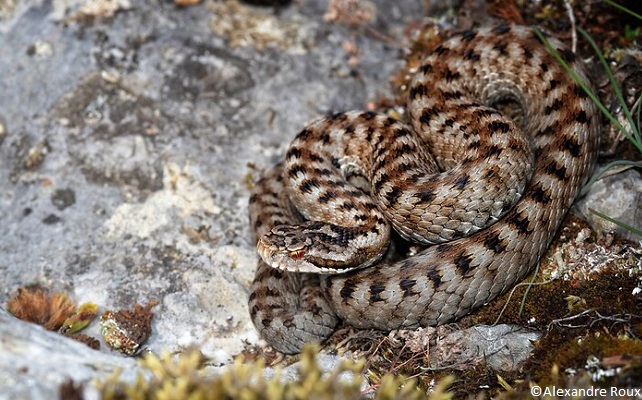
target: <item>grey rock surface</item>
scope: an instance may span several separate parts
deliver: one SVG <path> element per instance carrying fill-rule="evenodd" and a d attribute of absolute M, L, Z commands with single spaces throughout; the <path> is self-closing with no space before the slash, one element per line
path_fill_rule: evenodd
<path fill-rule="evenodd" d="M 31 399 L 54 399 L 58 397 L 58 387 L 68 379 L 72 378 L 78 382 L 89 381 L 95 378 L 103 378 L 119 371 L 121 379 L 126 382 L 134 382 L 139 372 L 136 361 L 132 358 L 116 357 L 96 351 L 83 344 L 46 330 L 39 326 L 18 320 L 0 309 L 0 341 L 1 345 L 0 368 L 0 398 Z M 88 399 L 98 395 L 89 384 L 85 386 L 85 393 Z"/>
<path fill-rule="evenodd" d="M 534 347 L 533 343 L 538 340 L 541 334 L 521 327 L 503 324 L 488 326 L 484 325 L 472 327 L 465 330 L 453 332 L 443 342 L 460 343 L 459 345 L 467 349 L 470 357 L 483 359 L 491 369 L 498 371 L 510 371 L 516 368 L 519 363 L 527 359 Z"/>
<path fill-rule="evenodd" d="M 640 241 L 642 238 L 626 229 L 611 222 L 589 211 L 594 210 L 636 229 L 642 232 L 642 177 L 639 171 L 632 169 L 616 175 L 609 176 L 599 180 L 593 184 L 586 199 L 578 203 L 579 208 L 597 231 L 615 233 L 632 241 Z"/>
<path fill-rule="evenodd" d="M 342 25 L 323 21 L 328 1 L 296 3 L 281 9 L 252 7 L 233 2 L 206 1 L 198 6 L 182 8 L 167 2 L 53 0 L 25 0 L 2 10 L 0 25 L 0 271 L 3 277 L 0 298 L 1 307 L 18 288 L 34 283 L 70 294 L 76 302 L 95 302 L 103 312 L 157 299 L 151 336 L 145 346 L 154 352 L 177 351 L 195 345 L 216 364 L 226 364 L 248 343 L 258 343 L 258 336 L 248 316 L 247 295 L 257 261 L 247 221 L 248 180 L 280 158 L 290 140 L 306 122 L 327 112 L 365 107 L 366 102 L 387 91 L 389 75 L 402 64 L 400 47 Z M 8 397 L 50 398 L 66 375 L 82 381 L 89 377 L 81 371 L 39 368 L 44 354 L 54 363 L 61 352 L 70 351 L 97 367 L 98 375 L 106 376 L 112 365 L 133 365 L 103 343 L 100 351 L 77 352 L 79 344 L 39 329 L 31 328 L 2 312 L 0 322 L 0 382 L 10 382 Z M 391 4 L 381 1 L 378 7 L 386 11 L 369 25 L 391 37 L 400 37 L 404 26 L 424 13 L 421 5 L 409 0 Z M 362 55 L 353 66 L 342 44 L 354 40 Z M 100 332 L 96 321 L 84 332 L 98 338 Z M 24 371 L 14 368 L 27 362 L 39 366 Z M 251 28 L 254 34 L 237 37 Z"/>

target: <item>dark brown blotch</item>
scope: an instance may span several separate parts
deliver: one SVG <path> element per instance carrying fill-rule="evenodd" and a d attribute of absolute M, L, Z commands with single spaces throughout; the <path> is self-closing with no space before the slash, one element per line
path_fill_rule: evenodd
<path fill-rule="evenodd" d="M 437 110 L 433 108 L 424 108 L 426 109 L 422 110 L 420 118 L 419 117 L 420 121 L 421 122 L 428 125 L 433 117 L 438 115 L 439 114 L 438 110 Z"/>
<path fill-rule="evenodd" d="M 312 130 L 308 128 L 304 128 L 298 133 L 296 137 L 297 139 L 301 139 L 303 140 L 310 136 L 313 132 Z"/>
<path fill-rule="evenodd" d="M 531 232 L 530 228 L 529 230 L 530 221 L 527 216 L 522 217 L 517 211 L 506 216 L 505 221 L 510 225 L 516 228 L 520 234 L 526 234 Z"/>
<path fill-rule="evenodd" d="M 347 279 L 346 281 L 345 279 L 343 286 L 340 291 L 340 296 L 344 299 L 350 299 L 356 288 L 356 283 L 351 279 Z"/>
<path fill-rule="evenodd" d="M 272 319 L 270 318 L 264 318 L 261 320 L 261 324 L 265 327 L 269 327 L 271 325 Z M 255 308 L 254 306 L 253 308 Z M 256 312 L 255 313 L 256 315 Z"/>
<path fill-rule="evenodd" d="M 474 150 L 472 149 L 477 149 L 481 147 L 481 142 L 479 141 L 471 141 L 468 146 L 469 149 Z"/>
<path fill-rule="evenodd" d="M 558 111 L 562 108 L 563 104 L 563 102 L 559 99 L 555 99 L 551 104 L 550 106 L 546 106 L 544 112 L 546 115 L 550 115 L 553 111 Z"/>
<path fill-rule="evenodd" d="M 370 286 L 369 290 L 370 294 L 370 299 L 369 299 L 371 303 L 384 301 L 385 299 L 381 298 L 380 295 L 384 290 L 385 292 L 385 285 L 379 284 L 380 283 L 375 283 Z"/>
<path fill-rule="evenodd" d="M 583 99 L 587 98 L 589 97 L 587 92 L 579 85 L 575 85 L 573 89 L 573 92 L 579 97 Z"/>
<path fill-rule="evenodd" d="M 547 63 L 543 62 L 541 63 L 540 64 L 540 69 L 544 72 L 548 72 L 549 68 Z"/>
<path fill-rule="evenodd" d="M 464 175 L 457 179 L 458 180 L 454 183 L 454 187 L 459 190 L 463 191 L 468 183 L 470 178 L 468 175 Z"/>
<path fill-rule="evenodd" d="M 417 98 L 426 96 L 427 92 L 427 88 L 425 85 L 421 84 L 417 84 L 410 88 L 409 95 L 410 100 L 416 99 Z"/>
<path fill-rule="evenodd" d="M 478 33 L 475 31 L 471 30 L 467 30 L 463 32 L 462 31 L 461 36 L 463 41 L 469 42 L 473 40 L 477 35 Z"/>
<path fill-rule="evenodd" d="M 334 113 L 328 116 L 327 118 L 329 121 L 336 122 L 342 122 L 346 120 L 347 120 L 347 114 L 343 112 L 337 112 L 339 113 Z"/>
<path fill-rule="evenodd" d="M 413 289 L 417 282 L 415 279 L 402 279 L 399 284 L 400 288 L 401 289 L 403 293 L 403 297 L 407 297 L 419 294 L 419 293 L 413 290 Z"/>
<path fill-rule="evenodd" d="M 479 53 L 476 52 L 472 49 L 468 49 L 464 54 L 464 59 L 467 60 L 474 62 L 475 62 L 479 61 L 481 57 Z"/>
<path fill-rule="evenodd" d="M 310 153 L 308 159 L 309 157 L 309 160 L 314 162 L 323 163 L 325 160 L 320 155 L 312 153 Z"/>
<path fill-rule="evenodd" d="M 457 99 L 461 98 L 462 94 L 460 91 L 446 91 L 442 92 L 442 97 L 445 99 Z"/>
<path fill-rule="evenodd" d="M 302 154 L 301 149 L 298 148 L 294 146 L 293 146 L 289 148 L 289 149 L 286 153 L 286 159 L 296 158 L 300 158 Z"/>
<path fill-rule="evenodd" d="M 563 142 L 563 149 L 564 149 L 570 154 L 574 157 L 578 157 L 581 153 L 581 146 L 576 142 L 574 138 L 567 136 L 565 136 Z"/>
<path fill-rule="evenodd" d="M 454 263 L 458 270 L 462 276 L 466 276 L 468 272 L 472 270 L 474 268 L 470 265 L 473 259 L 474 258 L 472 254 L 460 254 L 454 261 Z"/>
<path fill-rule="evenodd" d="M 402 194 L 402 190 L 396 187 L 394 187 L 391 191 L 385 194 L 384 197 L 387 202 L 388 205 L 395 205 L 398 199 L 401 195 Z"/>
<path fill-rule="evenodd" d="M 435 48 L 434 54 L 435 52 L 437 55 L 442 56 L 448 53 L 450 50 L 448 47 L 443 44 L 442 44 Z"/>
<path fill-rule="evenodd" d="M 283 275 L 281 271 L 277 269 L 271 268 L 270 271 L 270 276 L 275 279 L 279 280 L 283 278 Z"/>
<path fill-rule="evenodd" d="M 410 131 L 406 128 L 404 127 L 400 127 L 394 130 L 394 137 L 398 139 L 398 138 L 405 137 L 409 135 L 410 135 Z"/>
<path fill-rule="evenodd" d="M 319 201 L 322 203 L 326 204 L 331 200 L 336 198 L 336 193 L 333 191 L 328 191 L 323 194 L 323 195 L 319 197 Z"/>
<path fill-rule="evenodd" d="M 531 187 L 531 189 L 528 194 L 528 197 L 537 202 L 543 205 L 547 205 L 550 201 L 550 197 L 544 189 L 540 186 L 535 184 L 535 185 Z"/>
<path fill-rule="evenodd" d="M 302 192 L 310 194 L 315 188 L 318 189 L 320 188 L 319 182 L 315 179 L 314 178 L 303 181 L 299 187 L 299 188 Z"/>
<path fill-rule="evenodd" d="M 352 218 L 357 222 L 364 222 L 368 220 L 368 216 L 364 214 L 357 214 Z"/>
<path fill-rule="evenodd" d="M 559 180 L 564 182 L 567 178 L 567 170 L 565 166 L 563 165 L 558 165 L 556 161 L 552 160 L 546 167 L 546 172 L 550 175 L 556 176 L 555 177 Z"/>
<path fill-rule="evenodd" d="M 582 110 L 576 114 L 575 117 L 575 121 L 582 124 L 588 124 L 590 120 L 590 118 L 584 110 Z"/>
<path fill-rule="evenodd" d="M 376 112 L 372 111 L 365 111 L 360 114 L 359 117 L 365 121 L 369 121 L 377 117 L 378 114 Z"/>
<path fill-rule="evenodd" d="M 433 289 L 436 290 L 440 286 L 442 282 L 442 278 L 436 269 L 431 268 L 427 268 L 427 277 L 433 284 Z"/>
<path fill-rule="evenodd" d="M 331 163 L 335 168 L 340 169 L 342 168 L 341 163 L 338 158 L 334 157 L 333 157 L 331 161 Z"/>
<path fill-rule="evenodd" d="M 339 208 L 346 211 L 350 211 L 355 209 L 355 207 L 352 203 L 348 202 L 346 202 L 339 205 Z"/>
<path fill-rule="evenodd" d="M 406 143 L 404 143 L 400 146 L 399 151 L 402 153 L 408 153 L 414 151 L 414 146 L 410 144 Z"/>
<path fill-rule="evenodd" d="M 557 49 L 557 51 L 568 64 L 570 64 L 574 63 L 576 59 L 576 55 L 569 49 L 565 48 L 561 49 Z"/>
<path fill-rule="evenodd" d="M 496 235 L 498 234 L 490 234 L 486 239 L 484 242 L 484 246 L 488 249 L 492 251 L 497 254 L 504 252 L 506 250 L 506 246 L 502 239 L 501 239 Z"/>
<path fill-rule="evenodd" d="M 332 175 L 332 171 L 327 168 L 319 168 L 315 167 L 313 170 L 315 174 L 319 175 L 320 176 L 324 176 L 326 177 Z"/>
<path fill-rule="evenodd" d="M 500 42 L 493 47 L 494 50 L 498 51 L 501 56 L 507 56 L 508 54 L 508 52 L 506 50 L 508 43 L 504 42 Z"/>
<path fill-rule="evenodd" d="M 383 185 L 390 181 L 390 178 L 388 174 L 384 173 L 382 174 L 381 174 L 378 180 L 374 183 L 375 191 L 378 192 L 382 189 Z"/>
<path fill-rule="evenodd" d="M 539 130 L 536 134 L 536 136 L 552 136 L 556 134 L 557 130 L 551 125 L 547 126 L 543 129 Z"/>
<path fill-rule="evenodd" d="M 425 203 L 429 203 L 433 201 L 436 196 L 436 194 L 432 191 L 427 191 L 423 192 L 419 192 L 414 195 L 414 197 L 419 199 L 421 202 Z"/>
<path fill-rule="evenodd" d="M 450 70 L 451 69 L 446 69 L 444 73 L 444 77 L 447 83 L 448 82 L 452 82 L 461 78 L 461 74 L 459 72 Z"/>
<path fill-rule="evenodd" d="M 503 133 L 507 133 L 510 129 L 510 125 L 507 123 L 500 121 L 494 121 L 490 123 L 489 123 L 487 127 L 492 132 L 494 132 L 499 131 Z"/>
<path fill-rule="evenodd" d="M 501 24 L 496 27 L 493 28 L 492 31 L 494 34 L 499 35 L 504 35 L 511 31 L 511 27 L 510 26 L 505 24 Z"/>
<path fill-rule="evenodd" d="M 501 148 L 496 145 L 490 145 L 487 152 L 485 155 L 485 158 L 489 158 L 495 156 L 499 156 L 502 152 L 502 148 Z"/>
<path fill-rule="evenodd" d="M 289 169 L 288 174 L 289 178 L 291 178 L 291 179 L 295 178 L 300 174 L 304 175 L 307 173 L 307 169 L 302 165 L 296 165 Z"/>

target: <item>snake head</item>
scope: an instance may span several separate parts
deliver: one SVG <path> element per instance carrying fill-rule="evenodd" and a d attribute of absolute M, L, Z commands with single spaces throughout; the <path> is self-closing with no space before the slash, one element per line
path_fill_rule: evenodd
<path fill-rule="evenodd" d="M 274 268 L 289 271 L 318 273 L 322 272 L 322 268 L 320 268 L 308 259 L 309 251 L 313 244 L 313 240 L 298 226 L 281 225 L 274 228 L 268 233 L 259 239 L 257 245 L 258 253 L 266 263 Z"/>
<path fill-rule="evenodd" d="M 350 246 L 350 240 L 356 237 L 355 233 L 346 228 L 333 226 L 322 222 L 309 221 L 297 226 L 281 225 L 274 228 L 268 233 L 259 239 L 257 246 L 258 252 L 264 261 L 273 268 L 287 271 L 308 273 L 327 274 L 338 274 L 365 267 L 379 260 L 386 249 L 385 247 L 378 252 L 369 252 L 358 246 Z"/>

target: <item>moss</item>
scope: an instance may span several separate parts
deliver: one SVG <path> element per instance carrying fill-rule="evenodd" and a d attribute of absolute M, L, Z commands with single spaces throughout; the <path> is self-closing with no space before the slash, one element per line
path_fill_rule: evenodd
<path fill-rule="evenodd" d="M 40 325 L 49 330 L 56 331 L 60 334 L 85 344 L 94 349 L 99 349 L 100 343 L 95 339 L 78 332 L 86 327 L 93 319 L 97 312 L 97 306 L 92 303 L 84 303 L 77 309 L 66 293 L 58 292 L 51 292 L 38 284 L 21 287 L 10 299 L 7 304 L 7 310 L 16 317 L 25 321 Z"/>
<path fill-rule="evenodd" d="M 473 315 L 464 319 L 464 325 L 504 323 L 521 325 L 546 331 L 551 330 L 551 324 L 558 325 L 566 319 L 573 318 L 573 327 L 592 322 L 593 316 L 586 310 L 592 310 L 602 316 L 625 315 L 638 315 L 638 301 L 633 292 L 640 284 L 641 276 L 637 266 L 638 257 L 625 242 L 600 240 L 593 236 L 584 237 L 582 232 L 590 232 L 587 223 L 575 217 L 568 216 L 563 223 L 563 227 L 539 265 L 536 284 L 529 287 L 532 277 L 528 277 L 515 290 L 497 298 Z M 637 322 L 634 318 L 631 322 L 632 328 Z"/>
<path fill-rule="evenodd" d="M 623 335 L 616 335 L 600 330 L 593 330 L 582 336 L 560 337 L 565 341 L 560 341 L 552 352 L 540 346 L 540 350 L 541 361 L 534 379 L 545 384 L 550 384 L 548 373 L 554 366 L 558 366 L 562 371 L 585 370 L 591 374 L 593 380 L 598 384 L 615 385 L 622 383 L 622 379 L 627 375 L 620 374 L 626 370 L 630 373 L 636 370 L 638 374 L 642 371 L 642 341 Z"/>
<path fill-rule="evenodd" d="M 68 318 L 75 312 L 75 306 L 66 294 L 55 292 L 51 293 L 46 289 L 38 285 L 31 285 L 19 289 L 10 299 L 7 304 L 7 309 L 11 314 L 20 319 L 40 325 L 49 330 L 56 331 L 60 329 L 67 318 Z"/>
<path fill-rule="evenodd" d="M 122 310 L 116 311 L 108 310 L 103 313 L 100 321 L 101 333 L 106 343 L 112 348 L 130 356 L 136 355 L 140 350 L 140 346 L 148 339 L 151 333 L 151 322 L 154 314 L 150 310 L 157 305 L 158 301 L 151 301 L 145 306 L 136 303 L 131 310 Z"/>
<path fill-rule="evenodd" d="M 240 357 L 220 375 L 206 378 L 203 371 L 204 359 L 200 352 L 195 350 L 184 353 L 175 360 L 167 353 L 159 358 L 151 354 L 144 354 L 141 364 L 145 372 L 151 375 L 151 379 L 145 379 L 142 373 L 132 385 L 119 381 L 118 375 L 114 375 L 104 382 L 97 384 L 104 400 L 129 399 L 185 399 L 189 398 L 208 399 L 352 399 L 366 398 L 370 392 L 361 392 L 364 380 L 361 374 L 365 361 L 357 362 L 346 360 L 330 372 L 324 375 L 316 359 L 318 348 L 308 345 L 302 352 L 298 378 L 292 381 L 283 381 L 280 370 L 273 378 L 264 378 L 265 362 L 261 359 L 249 362 Z M 415 400 L 424 399 L 449 399 L 453 396 L 445 391 L 452 382 L 452 378 L 445 378 L 429 395 L 418 389 L 415 380 L 409 380 L 404 377 L 388 374 L 378 383 L 374 399 L 384 400 L 405 399 Z"/>

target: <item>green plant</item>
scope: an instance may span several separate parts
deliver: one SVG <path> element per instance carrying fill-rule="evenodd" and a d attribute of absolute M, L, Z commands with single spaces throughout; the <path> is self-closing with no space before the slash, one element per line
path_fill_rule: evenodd
<path fill-rule="evenodd" d="M 453 382 L 453 377 L 445 377 L 429 395 L 418 388 L 416 380 L 389 374 L 383 377 L 374 396 L 368 391 L 362 392 L 364 379 L 361 373 L 366 362 L 345 360 L 330 372 L 324 374 L 317 361 L 318 347 L 309 345 L 302 350 L 298 377 L 291 381 L 284 380 L 279 370 L 272 378 L 266 378 L 264 374 L 265 362 L 261 360 L 247 362 L 240 357 L 220 375 L 207 377 L 203 369 L 205 359 L 197 349 L 189 351 L 176 358 L 167 353 L 159 357 L 152 354 L 145 354 L 140 361 L 143 372 L 134 383 L 121 382 L 118 372 L 97 385 L 103 399 L 125 400 L 146 399 L 245 399 L 249 400 L 292 399 L 351 399 L 372 398 L 382 400 L 408 399 L 413 400 L 429 399 L 438 400 L 450 400 L 453 396 L 446 390 Z"/>

